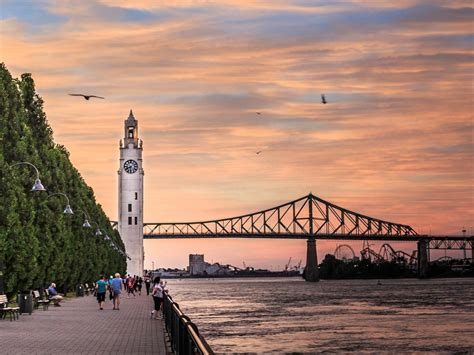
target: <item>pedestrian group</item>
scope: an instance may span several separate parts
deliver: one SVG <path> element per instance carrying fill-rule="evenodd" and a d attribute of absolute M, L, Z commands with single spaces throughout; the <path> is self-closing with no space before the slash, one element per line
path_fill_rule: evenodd
<path fill-rule="evenodd" d="M 160 277 L 155 277 L 152 284 L 151 276 L 148 274 L 144 277 L 126 275 L 123 279 L 120 274 L 116 273 L 114 276 L 110 275 L 109 279 L 104 275 L 96 282 L 95 291 L 99 307 L 99 310 L 103 310 L 106 298 L 107 290 L 109 293 L 109 300 L 113 300 L 113 310 L 120 310 L 120 299 L 122 291 L 127 294 L 127 298 L 133 297 L 135 298 L 137 294 L 141 296 L 143 282 L 145 285 L 147 296 L 152 294 L 154 306 L 151 312 L 151 318 L 156 319 L 161 319 L 162 317 L 160 310 L 162 309 L 164 295 L 168 293 L 166 286 L 166 282 L 160 280 Z"/>

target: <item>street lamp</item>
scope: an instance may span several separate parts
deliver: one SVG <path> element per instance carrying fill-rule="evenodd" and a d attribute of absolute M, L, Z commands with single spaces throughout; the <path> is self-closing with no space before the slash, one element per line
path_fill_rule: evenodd
<path fill-rule="evenodd" d="M 46 199 L 47 199 L 55 195 L 61 195 L 65 197 L 66 197 L 67 203 L 67 204 L 63 212 L 64 214 L 71 215 L 75 213 L 71 210 L 69 199 L 66 194 L 65 194 L 61 192 L 57 192 L 57 193 L 50 194 Z"/>
<path fill-rule="evenodd" d="M 90 217 L 89 216 L 84 210 L 80 210 L 80 212 L 82 212 L 84 214 L 85 218 L 84 222 L 82 226 L 85 228 L 90 228 L 92 227 L 90 223 L 89 222 Z"/>
<path fill-rule="evenodd" d="M 36 172 L 36 177 L 35 182 L 31 190 L 31 191 L 35 192 L 42 191 L 46 191 L 39 178 L 39 172 L 36 166 L 31 163 L 27 162 L 20 162 L 13 164 L 12 166 L 23 165 L 28 165 L 34 168 Z"/>
<path fill-rule="evenodd" d="M 101 236 L 102 234 L 101 230 L 100 229 L 98 224 L 96 223 L 98 222 L 93 222 L 97 227 L 95 234 L 97 236 Z"/>

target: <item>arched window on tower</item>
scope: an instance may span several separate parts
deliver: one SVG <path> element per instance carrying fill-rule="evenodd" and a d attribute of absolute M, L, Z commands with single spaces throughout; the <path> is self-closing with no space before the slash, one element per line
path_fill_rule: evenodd
<path fill-rule="evenodd" d="M 134 138 L 134 128 L 132 127 L 128 127 L 128 138 Z"/>

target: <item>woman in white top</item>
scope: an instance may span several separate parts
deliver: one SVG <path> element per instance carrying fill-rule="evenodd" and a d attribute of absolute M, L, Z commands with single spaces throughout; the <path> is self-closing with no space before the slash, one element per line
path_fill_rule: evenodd
<path fill-rule="evenodd" d="M 153 286 L 152 290 L 152 294 L 154 302 L 154 309 L 151 313 L 151 317 L 157 319 L 161 319 L 162 317 L 161 313 L 159 312 L 161 308 L 161 306 L 163 302 L 164 293 L 166 292 L 165 288 L 166 286 L 166 282 L 160 281 L 160 277 L 156 276 L 158 277 L 155 277 Z"/>

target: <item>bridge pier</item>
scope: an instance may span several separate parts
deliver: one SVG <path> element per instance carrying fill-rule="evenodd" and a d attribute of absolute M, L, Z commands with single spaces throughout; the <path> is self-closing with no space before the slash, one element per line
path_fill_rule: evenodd
<path fill-rule="evenodd" d="M 428 248 L 429 241 L 425 240 L 426 239 L 422 239 L 417 242 L 418 256 L 418 267 L 417 272 L 418 278 L 427 278 L 428 276 L 429 261 Z"/>
<path fill-rule="evenodd" d="M 474 240 L 471 245 L 471 263 L 473 263 L 474 265 Z"/>
<path fill-rule="evenodd" d="M 317 256 L 316 241 L 314 237 L 310 237 L 307 241 L 307 257 L 306 264 L 304 272 L 304 279 L 308 282 L 315 282 L 319 281 L 319 274 Z"/>

